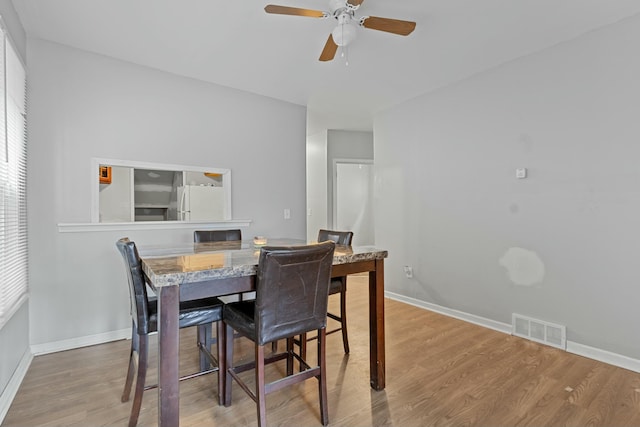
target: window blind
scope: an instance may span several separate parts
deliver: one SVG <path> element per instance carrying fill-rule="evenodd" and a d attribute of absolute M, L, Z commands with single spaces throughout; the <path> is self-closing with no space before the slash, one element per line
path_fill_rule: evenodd
<path fill-rule="evenodd" d="M 2 21 L 0 19 L 0 273 L 0 329 L 26 299 L 28 290 L 26 190 L 26 72 L 8 38 Z"/>

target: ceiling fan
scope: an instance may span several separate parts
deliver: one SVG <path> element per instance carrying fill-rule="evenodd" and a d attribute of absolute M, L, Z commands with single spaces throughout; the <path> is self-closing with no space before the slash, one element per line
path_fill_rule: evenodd
<path fill-rule="evenodd" d="M 329 0 L 329 12 L 268 4 L 265 8 L 266 13 L 301 16 L 316 18 L 335 18 L 338 24 L 329 36 L 319 59 L 321 61 L 328 61 L 333 60 L 339 45 L 344 48 L 356 38 L 356 25 L 366 28 L 407 36 L 415 29 L 416 22 L 371 16 L 364 16 L 356 19 L 355 14 L 364 0 Z"/>

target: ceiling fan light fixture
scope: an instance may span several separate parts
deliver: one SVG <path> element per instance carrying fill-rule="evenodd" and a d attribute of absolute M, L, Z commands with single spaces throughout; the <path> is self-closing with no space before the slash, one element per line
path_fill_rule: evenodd
<path fill-rule="evenodd" d="M 337 26 L 336 26 L 332 32 L 332 36 L 334 41 L 336 45 L 341 47 L 346 46 L 352 42 L 356 38 L 357 32 L 356 26 L 349 22 L 345 23 L 341 23 Z"/>
<path fill-rule="evenodd" d="M 336 13 L 336 11 L 345 9 L 349 6 L 345 0 L 330 0 L 329 3 L 329 9 L 330 9 L 332 13 Z"/>
<path fill-rule="evenodd" d="M 269 4 L 264 9 L 267 13 L 274 14 L 300 16 L 316 18 L 333 18 L 337 20 L 337 25 L 330 34 L 319 58 L 321 62 L 333 60 L 338 48 L 342 46 L 342 55 L 346 56 L 346 47 L 355 40 L 358 30 L 356 25 L 366 29 L 370 29 L 405 36 L 411 34 L 416 26 L 416 22 L 372 16 L 355 17 L 355 13 L 360 7 L 364 0 L 328 0 L 330 12 Z"/>

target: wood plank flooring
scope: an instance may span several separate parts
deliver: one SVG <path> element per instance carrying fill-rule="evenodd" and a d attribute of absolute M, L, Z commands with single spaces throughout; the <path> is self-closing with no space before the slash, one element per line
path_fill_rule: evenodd
<path fill-rule="evenodd" d="M 391 300 L 386 300 L 386 338 L 387 388 L 378 393 L 369 388 L 368 332 L 366 276 L 349 277 L 348 308 L 351 355 L 343 355 L 340 333 L 328 336 L 327 368 L 330 426 L 640 426 L 640 374 L 598 362 Z M 127 423 L 131 403 L 120 403 L 130 341 L 119 341 L 101 345 L 35 357 L 2 426 L 121 426 Z M 257 426 L 255 403 L 235 384 L 233 390 L 233 405 L 227 409 L 216 404 L 216 376 L 210 375 L 180 383 L 181 426 Z M 316 381 L 308 381 L 267 396 L 267 418 L 270 426 L 320 426 Z M 195 330 L 183 330 L 181 334 L 181 370 L 187 374 L 197 368 Z M 138 426 L 157 425 L 157 393 L 153 390 L 145 393 Z M 243 339 L 235 339 L 236 357 L 246 360 L 252 357 L 251 346 Z M 150 380 L 155 381 L 155 353 L 152 349 Z M 275 378 L 285 367 L 277 365 L 268 372 Z M 330 297 L 330 307 L 337 309 L 338 297 Z"/>

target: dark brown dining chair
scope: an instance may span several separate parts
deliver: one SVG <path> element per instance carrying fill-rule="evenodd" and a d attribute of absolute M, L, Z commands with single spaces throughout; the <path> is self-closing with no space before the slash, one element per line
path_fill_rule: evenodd
<path fill-rule="evenodd" d="M 129 427 L 136 426 L 140 411 L 143 392 L 150 389 L 157 388 L 157 384 L 145 385 L 148 362 L 148 337 L 150 333 L 156 332 L 158 319 L 157 300 L 153 297 L 149 297 L 139 255 L 135 243 L 126 238 L 122 238 L 115 243 L 123 258 L 127 273 L 131 305 L 130 309 L 132 320 L 132 338 L 128 370 L 121 400 L 125 402 L 129 400 L 131 390 L 136 369 L 136 357 L 137 353 L 137 375 L 133 403 L 129 420 Z M 223 302 L 216 297 L 197 300 L 180 302 L 179 321 L 179 328 L 197 326 L 198 332 L 198 347 L 200 351 L 200 370 L 194 374 L 180 378 L 180 380 L 218 371 L 218 362 L 211 352 L 212 340 L 212 324 L 217 322 L 217 329 L 219 336 L 223 333 L 222 314 Z M 217 355 L 225 354 L 220 340 L 217 346 Z M 218 387 L 221 388 L 221 376 L 218 372 Z"/>
<path fill-rule="evenodd" d="M 230 229 L 228 230 L 198 230 L 194 231 L 194 243 L 207 242 L 234 241 L 242 241 L 242 235 L 240 229 Z"/>
<path fill-rule="evenodd" d="M 266 395 L 289 385 L 315 377 L 319 382 L 319 393 L 321 421 L 325 427 L 328 423 L 325 350 L 326 314 L 329 284 L 335 246 L 332 241 L 312 245 L 279 247 L 263 247 L 260 252 L 256 281 L 256 299 L 252 301 L 241 301 L 226 304 L 223 313 L 223 321 L 225 325 L 226 356 L 220 358 L 220 368 L 226 372 L 223 388 L 223 401 L 226 407 L 231 405 L 232 380 L 238 382 L 241 387 L 257 404 L 258 426 L 266 427 Z M 293 337 L 314 330 L 318 333 L 317 366 L 312 367 L 293 350 Z M 233 366 L 233 338 L 234 330 L 253 341 L 255 345 L 255 361 L 238 366 Z M 286 376 L 274 382 L 265 383 L 265 364 L 276 362 L 286 358 Z M 265 356 L 265 345 L 270 342 L 286 339 L 286 351 Z M 255 392 L 239 377 L 240 373 L 255 368 Z M 294 374 L 293 369 L 294 358 L 303 366 L 304 370 Z"/>
<path fill-rule="evenodd" d="M 240 245 L 242 238 L 242 234 L 240 229 L 230 229 L 226 230 L 194 230 L 194 243 L 217 242 L 237 242 L 240 250 Z M 239 300 L 243 300 L 243 295 L 241 292 L 238 296 Z"/>
<path fill-rule="evenodd" d="M 329 291 L 329 295 L 340 294 L 340 314 L 327 313 L 328 317 L 340 323 L 340 326 L 326 332 L 328 336 L 341 330 L 342 334 L 344 351 L 347 355 L 350 352 L 348 339 L 346 309 L 346 287 L 347 277 L 345 276 L 331 278 Z M 348 231 L 339 231 L 320 229 L 318 235 L 317 242 L 332 241 L 339 245 L 351 246 L 354 232 Z M 300 347 L 300 351 L 302 358 L 306 357 L 306 342 L 317 339 L 317 336 L 307 337 L 305 334 L 295 341 Z"/>

